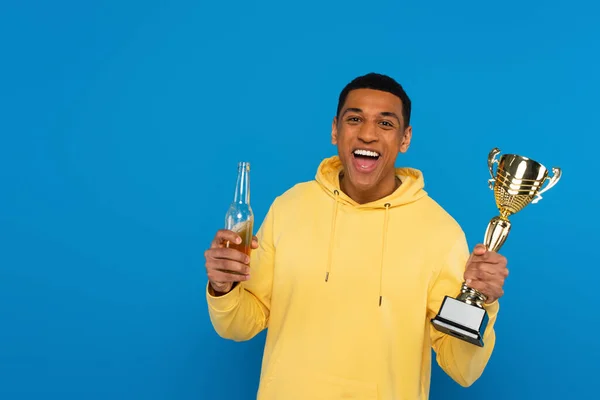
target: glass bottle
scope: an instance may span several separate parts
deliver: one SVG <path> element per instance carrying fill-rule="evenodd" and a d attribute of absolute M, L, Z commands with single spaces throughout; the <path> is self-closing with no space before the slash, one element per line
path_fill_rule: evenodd
<path fill-rule="evenodd" d="M 238 173 L 233 202 L 230 205 L 225 217 L 225 229 L 233 231 L 240 235 L 242 240 L 240 244 L 227 242 L 226 246 L 230 248 L 234 248 L 250 256 L 253 233 L 254 216 L 250 203 L 250 163 L 246 162 L 238 162 Z"/>

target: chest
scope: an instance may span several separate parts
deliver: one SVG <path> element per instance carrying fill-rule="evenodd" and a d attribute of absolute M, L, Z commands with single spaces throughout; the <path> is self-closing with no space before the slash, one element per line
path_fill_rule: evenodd
<path fill-rule="evenodd" d="M 362 304 L 365 298 L 378 299 L 380 295 L 397 304 L 408 302 L 425 302 L 432 274 L 436 267 L 430 259 L 435 245 L 429 240 L 426 230 L 414 228 L 419 224 L 414 215 L 390 211 L 345 212 L 340 209 L 335 217 L 319 218 L 308 213 L 293 216 L 279 236 L 276 248 L 274 283 L 279 290 L 317 298 L 326 303 L 343 301 L 347 304 Z"/>

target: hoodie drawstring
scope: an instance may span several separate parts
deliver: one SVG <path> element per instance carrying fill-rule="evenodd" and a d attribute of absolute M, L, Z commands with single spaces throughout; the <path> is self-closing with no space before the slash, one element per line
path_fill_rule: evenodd
<path fill-rule="evenodd" d="M 385 211 L 383 227 L 382 240 L 382 244 L 380 264 L 380 268 L 379 297 L 379 307 L 382 303 L 382 293 L 383 271 L 384 257 L 386 248 L 387 230 L 389 213 L 390 203 L 385 203 Z"/>
<path fill-rule="evenodd" d="M 382 234 L 381 251 L 379 274 L 379 306 L 381 306 L 383 297 L 383 278 L 384 258 L 386 250 L 387 238 L 387 234 L 389 215 L 390 203 L 384 205 L 385 209 Z M 337 214 L 339 205 L 339 190 L 334 190 L 335 199 L 334 200 L 334 207 L 331 222 L 329 247 L 327 264 L 325 277 L 325 281 L 327 283 L 331 270 L 333 250 L 335 239 L 335 234 L 337 218 Z"/>
<path fill-rule="evenodd" d="M 338 203 L 339 192 L 338 190 L 334 190 L 335 197 L 334 202 L 334 209 L 332 217 L 331 224 L 330 242 L 329 247 L 327 267 L 326 271 L 325 282 L 329 281 L 328 280 L 331 269 L 331 262 L 333 250 L 334 241 L 335 237 L 335 232 L 337 213 L 339 202 Z"/>

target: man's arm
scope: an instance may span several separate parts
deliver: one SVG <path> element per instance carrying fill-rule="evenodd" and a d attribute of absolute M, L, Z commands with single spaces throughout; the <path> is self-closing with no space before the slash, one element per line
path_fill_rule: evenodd
<path fill-rule="evenodd" d="M 482 374 L 493 351 L 496 337 L 494 327 L 499 308 L 498 300 L 494 300 L 491 304 L 484 304 L 489 320 L 483 337 L 484 347 L 479 347 L 438 331 L 430 324 L 430 334 L 438 365 L 454 380 L 462 386 L 466 387 L 472 385 Z M 463 235 L 454 245 L 448 255 L 447 261 L 442 267 L 437 277 L 430 288 L 428 310 L 428 322 L 435 316 L 439 310 L 445 295 L 455 297 L 459 293 L 461 285 L 464 279 L 465 267 L 470 255 L 465 237 Z"/>
<path fill-rule="evenodd" d="M 227 294 L 216 293 L 209 282 L 206 289 L 206 296 L 210 318 L 214 328 L 221 337 L 238 341 L 242 341 L 251 339 L 267 327 L 270 313 L 271 296 L 275 250 L 273 236 L 274 209 L 273 205 L 269 210 L 257 234 L 258 248 L 251 252 L 249 279 L 235 284 Z"/>

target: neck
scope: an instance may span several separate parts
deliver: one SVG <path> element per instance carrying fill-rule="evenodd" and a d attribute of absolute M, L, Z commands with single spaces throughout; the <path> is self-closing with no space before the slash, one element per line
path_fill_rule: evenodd
<path fill-rule="evenodd" d="M 248 163 L 243 162 L 238 165 L 238 175 L 234 195 L 234 202 L 240 204 L 250 204 L 250 197 L 249 174 L 249 168 L 250 168 Z"/>
<path fill-rule="evenodd" d="M 363 204 L 379 200 L 391 194 L 401 185 L 401 181 L 397 176 L 393 175 L 382 180 L 373 190 L 363 191 L 355 187 L 347 180 L 342 171 L 339 176 L 340 184 L 340 189 L 345 193 L 353 200 L 359 204 Z"/>

